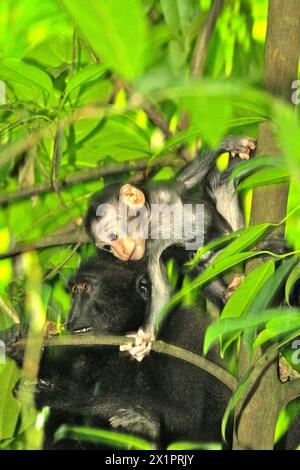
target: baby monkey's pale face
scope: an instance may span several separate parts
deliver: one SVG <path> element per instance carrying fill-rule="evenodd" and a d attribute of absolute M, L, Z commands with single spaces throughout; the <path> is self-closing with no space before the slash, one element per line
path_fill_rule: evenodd
<path fill-rule="evenodd" d="M 145 203 L 145 197 L 142 191 L 128 184 L 121 187 L 119 197 L 108 203 L 97 207 L 97 216 L 92 223 L 92 229 L 95 239 L 95 243 L 98 248 L 111 252 L 116 257 L 123 261 L 131 260 L 136 261 L 140 260 L 145 256 L 146 243 L 146 239 L 148 235 L 148 221 L 149 215 Z"/>

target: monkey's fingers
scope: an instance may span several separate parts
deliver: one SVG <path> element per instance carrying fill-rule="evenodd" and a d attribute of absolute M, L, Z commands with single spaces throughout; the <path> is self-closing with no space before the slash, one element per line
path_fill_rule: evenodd
<path fill-rule="evenodd" d="M 239 286 L 241 285 L 245 278 L 246 277 L 242 274 L 240 275 L 235 276 L 233 280 L 226 290 L 224 294 L 224 298 L 226 302 L 227 302 L 234 293 Z"/>

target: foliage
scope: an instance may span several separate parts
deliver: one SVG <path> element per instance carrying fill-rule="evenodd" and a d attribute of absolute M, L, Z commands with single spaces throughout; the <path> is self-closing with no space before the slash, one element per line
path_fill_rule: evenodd
<path fill-rule="evenodd" d="M 81 225 L 89 196 L 109 182 L 127 178 L 133 174 L 129 171 L 97 178 L 83 178 L 85 172 L 142 160 L 153 165 L 159 157 L 168 159 L 168 165 L 153 174 L 155 180 L 168 180 L 175 172 L 179 157 L 193 157 L 201 146 L 214 146 L 223 135 L 232 133 L 256 136 L 259 123 L 270 120 L 275 123 L 282 150 L 282 158 L 261 157 L 244 165 L 242 174 L 237 171 L 233 176 L 240 179 L 239 190 L 243 191 L 267 184 L 291 181 L 286 237 L 296 251 L 300 249 L 299 194 L 300 127 L 296 116 L 290 107 L 263 92 L 263 53 L 267 16 L 267 0 L 226 0 L 209 42 L 202 75 L 190 79 L 192 61 L 198 37 L 206 23 L 212 2 L 207 0 L 87 0 L 85 9 L 79 0 L 12 0 L 0 3 L 0 248 L 2 254 L 21 243 L 50 239 L 49 246 L 37 251 L 31 266 L 37 273 L 37 287 L 33 288 L 29 281 L 30 275 L 25 256 L 0 260 L 0 297 L 13 313 L 32 325 L 33 312 L 38 312 L 38 323 L 43 323 L 43 314 L 59 323 L 64 321 L 69 305 L 69 298 L 65 290 L 66 280 L 90 250 L 88 246 L 51 246 L 51 236 L 67 234 Z M 276 257 L 267 261 L 248 276 L 227 305 L 219 322 L 209 327 L 205 341 L 205 349 L 221 337 L 223 354 L 234 340 L 244 333 L 249 350 L 265 345 L 277 345 L 300 328 L 298 311 L 274 309 L 268 310 L 275 293 L 286 282 L 287 302 L 299 276 L 299 266 L 295 257 L 287 261 L 277 275 L 275 268 Z M 213 277 L 257 255 L 251 249 L 259 239 L 274 227 L 267 223 L 245 229 L 201 249 L 189 267 L 195 266 L 207 251 L 225 247 L 212 266 L 194 281 L 185 283 L 162 314 Z M 12 362 L 0 367 L 1 400 L 0 405 L 0 447 L 5 448 L 38 448 L 41 437 L 32 434 L 37 425 L 36 416 L 23 410 L 9 392 L 19 374 Z M 83 435 L 116 443 L 117 437 L 100 430 L 72 429 L 62 428 L 57 437 L 67 433 Z M 1 307 L 0 330 L 12 325 L 11 316 Z M 137 448 L 148 448 L 150 444 L 122 437 L 122 442 Z M 76 175 L 75 184 L 65 182 Z M 188 114 L 188 125 L 183 125 Z"/>

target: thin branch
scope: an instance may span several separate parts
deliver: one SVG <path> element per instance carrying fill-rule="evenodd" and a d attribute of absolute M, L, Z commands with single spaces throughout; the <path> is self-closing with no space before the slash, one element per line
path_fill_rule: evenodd
<path fill-rule="evenodd" d="M 0 254 L 0 260 L 13 257 L 29 251 L 34 251 L 40 249 L 57 246 L 90 243 L 91 241 L 86 233 L 83 230 L 79 229 L 77 230 L 63 235 L 59 234 L 46 236 L 39 240 L 24 244 L 20 244 L 11 250 L 5 253 Z"/>
<path fill-rule="evenodd" d="M 1 297 L 0 298 L 0 309 L 16 324 L 20 324 L 20 322 L 19 318 L 17 314 L 11 306 Z"/>
<path fill-rule="evenodd" d="M 121 164 L 112 164 L 102 167 L 89 170 L 80 171 L 70 175 L 64 179 L 59 181 L 60 188 L 66 188 L 81 183 L 93 181 L 102 177 L 116 175 L 133 171 L 139 171 L 144 170 L 151 166 L 156 169 L 159 169 L 168 166 L 181 167 L 183 163 L 182 161 L 171 157 L 164 157 L 156 159 L 152 162 L 146 159 L 141 159 L 135 160 Z M 34 196 L 52 192 L 53 191 L 53 187 L 51 183 L 44 183 L 14 191 L 9 192 L 0 196 L 0 206 L 13 202 Z"/>
<path fill-rule="evenodd" d="M 144 112 L 145 112 L 152 123 L 161 130 L 166 138 L 169 138 L 173 136 L 173 133 L 170 131 L 167 119 L 163 112 L 153 103 L 148 100 L 144 99 L 141 105 Z M 128 84 L 122 81 L 125 91 L 128 93 L 129 97 L 133 97 L 133 92 Z"/>
<path fill-rule="evenodd" d="M 220 14 L 224 4 L 224 0 L 214 0 L 208 15 L 206 23 L 204 27 L 197 38 L 195 46 L 192 57 L 191 72 L 191 76 L 195 77 L 199 77 L 202 75 L 209 45 L 212 35 L 214 31 L 217 20 Z"/>
<path fill-rule="evenodd" d="M 161 341 L 154 341 L 152 348 L 153 351 L 177 358 L 194 365 L 213 376 L 231 390 L 234 391 L 236 387 L 236 380 L 230 373 L 223 369 L 218 365 L 198 355 L 181 348 L 173 346 Z M 115 346 L 119 346 L 130 342 L 133 340 L 127 337 L 106 335 L 93 336 L 87 335 L 78 336 L 72 335 L 68 335 L 64 336 L 58 336 L 47 338 L 44 343 L 44 346 L 94 346 L 102 346 L 106 345 Z M 24 349 L 27 343 L 26 340 L 20 340 L 14 345 Z"/>
<path fill-rule="evenodd" d="M 282 396 L 281 401 L 281 405 L 283 409 L 288 403 L 298 398 L 300 398 L 300 379 L 295 379 L 297 380 L 292 380 L 281 385 L 281 394 Z"/>
<path fill-rule="evenodd" d="M 53 279 L 55 276 L 63 267 L 73 256 L 76 252 L 79 247 L 80 247 L 80 243 L 77 243 L 73 249 L 71 251 L 65 258 L 61 263 L 60 263 L 43 278 L 43 282 Z"/>

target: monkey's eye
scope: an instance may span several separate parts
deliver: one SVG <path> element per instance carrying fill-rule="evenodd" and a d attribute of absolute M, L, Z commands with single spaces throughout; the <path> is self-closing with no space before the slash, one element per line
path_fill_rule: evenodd
<path fill-rule="evenodd" d="M 109 240 L 112 241 L 118 240 L 116 239 L 118 238 L 117 234 L 114 233 L 110 233 L 108 236 Z"/>
<path fill-rule="evenodd" d="M 75 283 L 73 286 L 72 284 L 71 291 L 74 296 L 75 295 L 77 291 L 77 286 Z"/>
<path fill-rule="evenodd" d="M 136 285 L 137 291 L 144 300 L 147 300 L 149 291 L 148 280 L 144 275 L 141 275 L 137 277 L 136 281 Z"/>
<path fill-rule="evenodd" d="M 90 289 L 90 285 L 89 284 L 85 282 L 85 283 L 82 284 L 82 289 L 85 293 L 86 292 Z"/>

